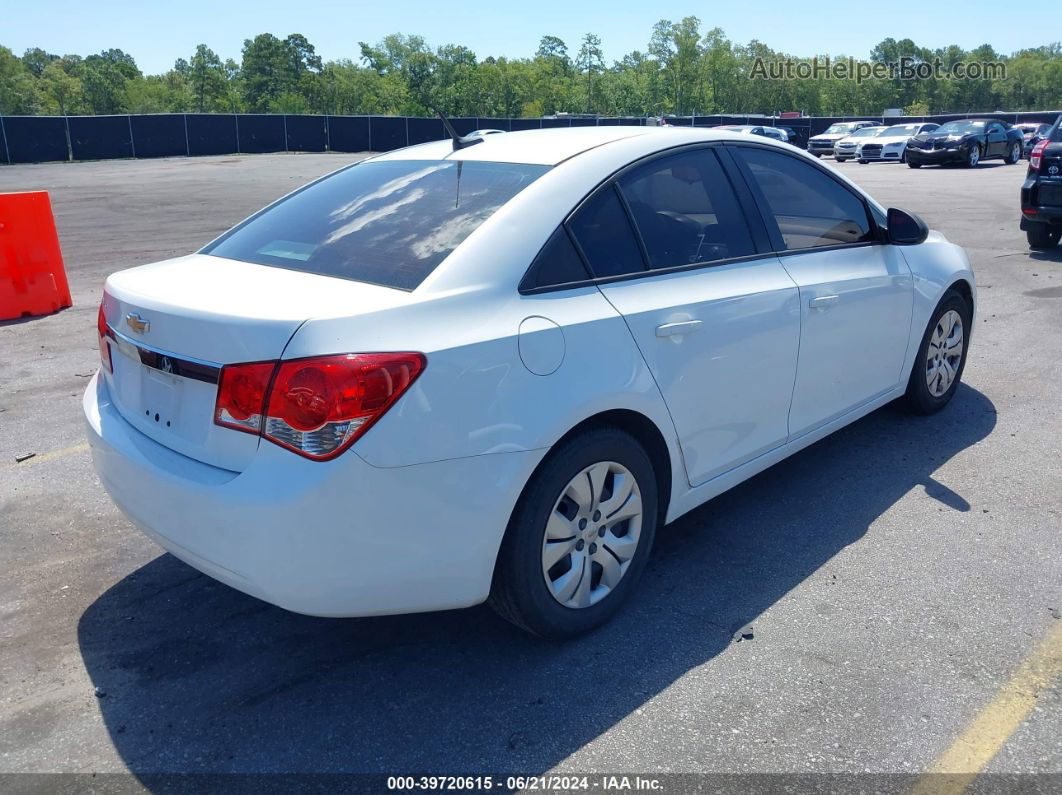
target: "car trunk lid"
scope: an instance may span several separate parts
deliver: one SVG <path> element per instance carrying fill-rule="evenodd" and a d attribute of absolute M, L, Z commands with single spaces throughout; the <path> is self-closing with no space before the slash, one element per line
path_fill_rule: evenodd
<path fill-rule="evenodd" d="M 107 279 L 103 302 L 104 316 L 109 327 L 112 371 L 103 370 L 115 408 L 129 422 L 152 440 L 199 461 L 233 471 L 243 471 L 257 450 L 259 437 L 213 424 L 219 369 L 226 364 L 280 359 L 291 336 L 310 317 L 335 317 L 373 311 L 409 301 L 409 292 L 374 285 L 199 254 L 118 272 Z"/>

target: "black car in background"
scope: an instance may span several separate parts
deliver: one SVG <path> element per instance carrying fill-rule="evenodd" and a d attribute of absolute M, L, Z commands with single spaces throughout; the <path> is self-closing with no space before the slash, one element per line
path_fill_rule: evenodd
<path fill-rule="evenodd" d="M 909 140 L 906 150 L 906 161 L 911 168 L 918 168 L 924 165 L 940 165 L 948 163 L 958 163 L 972 168 L 983 160 L 1000 158 L 1009 164 L 1018 163 L 1023 153 L 1022 133 L 1008 124 L 994 119 L 964 119 L 945 123 L 931 132 L 914 136 Z"/>
<path fill-rule="evenodd" d="M 1026 232 L 1030 247 L 1036 249 L 1050 249 L 1057 246 L 1062 235 L 1062 114 L 1031 152 L 1027 176 L 1020 193 L 1022 215 L 1019 227 Z"/>
<path fill-rule="evenodd" d="M 785 132 L 788 138 L 789 143 L 802 149 L 805 145 L 801 142 L 799 133 L 793 127 L 780 127 L 776 128 Z"/>
<path fill-rule="evenodd" d="M 1027 159 L 1031 151 L 1035 145 L 1045 138 L 1052 125 L 1049 123 L 1025 122 L 1014 125 L 1023 135 L 1024 150 L 1023 155 Z"/>

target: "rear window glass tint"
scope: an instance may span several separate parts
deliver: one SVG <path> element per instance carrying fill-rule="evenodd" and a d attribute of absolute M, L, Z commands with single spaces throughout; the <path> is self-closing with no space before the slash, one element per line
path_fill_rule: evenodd
<path fill-rule="evenodd" d="M 386 161 L 358 164 L 311 185 L 248 220 L 205 249 L 202 253 L 255 263 L 366 282 L 408 290 L 415 289 L 468 235 L 515 195 L 548 170 L 549 166 L 471 161 Z"/>
<path fill-rule="evenodd" d="M 610 185 L 596 192 L 579 210 L 569 223 L 569 228 L 585 255 L 595 278 L 602 278 L 644 271 L 645 266 L 637 239 L 613 185 Z"/>
<path fill-rule="evenodd" d="M 520 287 L 526 290 L 567 284 L 587 280 L 589 276 L 564 227 L 559 227 L 540 252 Z"/>
<path fill-rule="evenodd" d="M 751 255 L 755 250 L 743 216 L 726 175 L 713 152 L 705 150 L 696 150 L 654 160 L 623 177 L 620 184 L 645 245 L 652 268 L 665 268 Z"/>

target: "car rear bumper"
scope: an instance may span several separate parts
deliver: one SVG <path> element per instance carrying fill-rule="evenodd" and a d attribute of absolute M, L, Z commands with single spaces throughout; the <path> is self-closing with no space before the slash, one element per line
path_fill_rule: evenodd
<path fill-rule="evenodd" d="M 924 149 L 918 149 L 908 146 L 906 150 L 906 159 L 908 163 L 914 163 L 920 165 L 930 165 L 950 163 L 966 163 L 966 150 L 962 148 L 928 150 Z"/>
<path fill-rule="evenodd" d="M 1053 226 L 1062 225 L 1062 202 L 1058 203 L 1053 201 L 1062 195 L 1062 179 L 1048 180 L 1039 180 L 1034 177 L 1028 177 L 1023 184 L 1020 191 L 1020 202 L 1022 213 L 1020 228 L 1025 230 L 1028 223 L 1035 223 L 1048 224 Z M 1052 204 L 1043 204 L 1044 192 L 1048 189 L 1052 191 Z"/>
<path fill-rule="evenodd" d="M 359 616 L 459 608 L 483 601 L 488 594 L 497 552 L 517 496 L 545 451 L 498 453 L 404 467 L 374 468 L 351 451 L 330 462 L 312 462 L 264 441 L 248 468 L 240 474 L 204 464 L 156 443 L 131 426 L 112 405 L 106 385 L 96 375 L 87 387 L 83 404 L 93 461 L 103 486 L 126 516 L 143 532 L 181 560 L 232 587 L 292 611 L 319 616 Z"/>

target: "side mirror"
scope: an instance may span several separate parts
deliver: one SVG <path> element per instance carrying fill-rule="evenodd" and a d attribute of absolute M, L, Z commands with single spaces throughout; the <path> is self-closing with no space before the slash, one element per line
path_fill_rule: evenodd
<path fill-rule="evenodd" d="M 887 237 L 889 242 L 898 245 L 915 245 L 924 242 L 928 235 L 929 230 L 926 224 L 918 215 L 896 208 L 889 208 L 887 212 Z"/>

